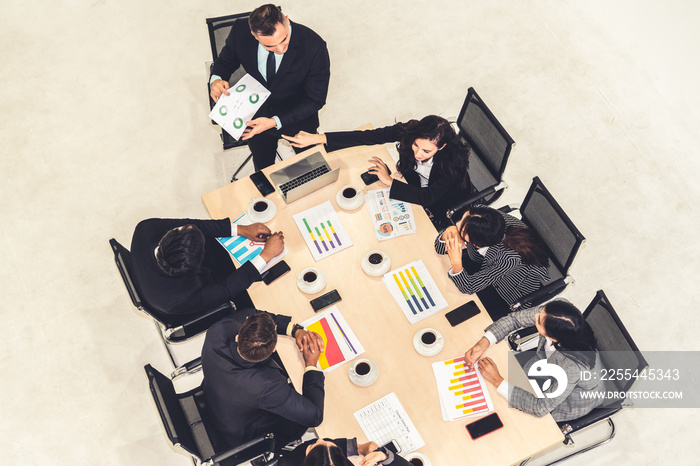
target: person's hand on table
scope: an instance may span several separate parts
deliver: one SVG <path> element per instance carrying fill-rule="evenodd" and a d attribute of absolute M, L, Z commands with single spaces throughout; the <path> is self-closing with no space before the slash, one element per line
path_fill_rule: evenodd
<path fill-rule="evenodd" d="M 228 91 L 229 87 L 230 87 L 228 82 L 220 79 L 214 81 L 211 85 L 210 95 L 214 102 L 218 101 L 222 94 L 230 95 Z"/>
<path fill-rule="evenodd" d="M 266 242 L 271 233 L 270 229 L 266 225 L 262 223 L 254 223 L 250 225 L 238 225 L 238 235 L 243 236 L 248 239 L 252 241 L 259 242 Z"/>
<path fill-rule="evenodd" d="M 500 374 L 496 365 L 493 360 L 487 357 L 479 359 L 479 364 L 478 369 L 484 378 L 485 379 L 497 388 L 504 379 Z"/>
<path fill-rule="evenodd" d="M 375 174 L 383 184 L 387 185 L 391 185 L 394 179 L 390 176 L 388 168 L 381 158 L 375 156 L 368 160 L 368 161 L 373 164 L 368 170 L 371 174 Z"/>
<path fill-rule="evenodd" d="M 382 461 L 387 460 L 387 455 L 380 451 L 374 451 L 365 456 L 359 463 L 360 466 L 373 466 Z"/>
<path fill-rule="evenodd" d="M 321 348 L 318 343 L 318 341 L 321 337 L 313 332 L 311 332 L 302 336 L 302 347 L 301 349 L 303 358 L 305 363 L 305 367 L 316 367 L 321 353 Z M 321 347 L 322 345 L 322 339 L 321 341 Z"/>
<path fill-rule="evenodd" d="M 364 456 L 366 456 L 375 450 L 379 447 L 377 443 L 376 443 L 372 441 L 365 443 L 361 444 L 357 443 L 357 448 L 359 455 Z"/>
<path fill-rule="evenodd" d="M 284 249 L 284 237 L 282 232 L 275 232 L 268 237 L 265 243 L 263 250 L 259 256 L 267 262 L 269 262 L 273 258 L 282 253 Z"/>
<path fill-rule="evenodd" d="M 251 138 L 256 135 L 268 130 L 276 127 L 276 122 L 273 118 L 262 117 L 246 122 L 246 128 L 242 134 L 241 139 L 246 140 Z"/>
<path fill-rule="evenodd" d="M 303 351 L 304 347 L 303 342 L 305 337 L 308 339 L 313 339 L 316 343 L 322 353 L 324 345 L 322 337 L 318 333 L 314 332 L 310 332 L 304 329 L 298 329 L 293 336 L 300 351 Z"/>
<path fill-rule="evenodd" d="M 284 139 L 288 140 L 293 147 L 301 148 L 313 145 L 322 144 L 327 144 L 327 139 L 325 134 L 314 134 L 303 131 L 301 131 L 294 136 L 281 135 Z"/>
<path fill-rule="evenodd" d="M 465 352 L 464 359 L 465 364 L 466 368 L 471 369 L 476 361 L 478 361 L 485 351 L 490 345 L 489 341 L 486 337 L 482 337 L 474 346 Z"/>

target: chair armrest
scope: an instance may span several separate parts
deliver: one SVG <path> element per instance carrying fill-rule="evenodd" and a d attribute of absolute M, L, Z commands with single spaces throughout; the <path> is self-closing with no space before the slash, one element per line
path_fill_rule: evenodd
<path fill-rule="evenodd" d="M 526 351 L 532 347 L 532 342 L 538 340 L 539 334 L 535 326 L 520 329 L 513 332 L 507 336 L 509 345 L 513 351 Z"/>
<path fill-rule="evenodd" d="M 253 439 L 239 446 L 218 454 L 210 458 L 205 464 L 216 464 L 238 455 L 237 461 L 247 461 L 262 454 L 271 453 L 274 458 L 275 443 L 274 434 L 268 433 Z M 269 458 L 268 461 L 273 459 Z M 270 464 L 266 462 L 265 464 Z"/>
<path fill-rule="evenodd" d="M 530 303 L 530 307 L 538 305 L 548 300 L 552 296 L 559 294 L 572 280 L 568 277 L 556 280 L 546 285 L 534 292 L 521 298 L 518 302 L 511 304 L 510 308 L 512 312 L 520 310 L 525 303 Z"/>
<path fill-rule="evenodd" d="M 471 195 L 465 200 L 456 206 L 449 209 L 446 213 L 446 218 L 451 219 L 455 212 L 464 207 L 470 205 L 483 198 L 497 191 L 505 189 L 508 185 L 503 181 L 499 183 L 499 184 L 478 192 Z"/>
<path fill-rule="evenodd" d="M 195 316 L 190 320 L 177 326 L 168 327 L 165 332 L 165 338 L 171 342 L 178 342 L 186 340 L 194 336 L 207 330 L 211 325 L 235 310 L 230 303 L 225 303 L 211 310 L 199 315 Z"/>
<path fill-rule="evenodd" d="M 599 422 L 605 420 L 620 411 L 623 407 L 618 403 L 609 407 L 595 408 L 589 413 L 579 418 L 572 420 L 560 422 L 558 424 L 564 434 L 568 434 L 573 433 Z"/>
<path fill-rule="evenodd" d="M 171 381 L 178 377 L 185 374 L 190 375 L 199 372 L 202 368 L 201 361 L 201 357 L 200 357 L 188 362 L 181 366 L 175 369 L 171 374 Z"/>

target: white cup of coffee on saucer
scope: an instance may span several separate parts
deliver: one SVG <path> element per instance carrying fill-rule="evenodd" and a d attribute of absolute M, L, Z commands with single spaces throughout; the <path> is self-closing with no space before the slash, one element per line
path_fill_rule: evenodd
<path fill-rule="evenodd" d="M 276 207 L 274 203 L 264 198 L 254 198 L 247 208 L 247 214 L 250 220 L 254 223 L 258 222 L 263 223 L 270 221 L 276 215 Z"/>
<path fill-rule="evenodd" d="M 410 464 L 412 466 L 432 466 L 432 464 L 428 458 L 424 455 L 418 452 L 414 452 L 409 454 L 404 457 Z"/>
<path fill-rule="evenodd" d="M 309 294 L 314 294 L 319 292 L 326 286 L 326 278 L 323 272 L 317 268 L 306 268 L 297 276 L 297 287 L 303 292 Z"/>
<path fill-rule="evenodd" d="M 360 207 L 364 201 L 364 195 L 361 190 L 352 185 L 346 185 L 337 192 L 336 199 L 338 206 L 345 210 L 354 210 Z"/>
<path fill-rule="evenodd" d="M 348 371 L 349 378 L 356 386 L 365 387 L 371 385 L 377 380 L 379 371 L 376 365 L 372 360 L 366 358 L 362 358 L 353 362 Z"/>
<path fill-rule="evenodd" d="M 414 349 L 420 354 L 427 357 L 435 356 L 440 353 L 444 346 L 444 340 L 441 334 L 437 330 L 430 328 L 425 328 L 417 332 L 414 337 L 413 342 Z"/>
<path fill-rule="evenodd" d="M 382 251 L 378 250 L 372 250 L 365 255 L 362 260 L 361 263 L 362 268 L 365 273 L 371 276 L 381 276 L 388 272 L 391 266 L 391 261 L 388 255 Z"/>

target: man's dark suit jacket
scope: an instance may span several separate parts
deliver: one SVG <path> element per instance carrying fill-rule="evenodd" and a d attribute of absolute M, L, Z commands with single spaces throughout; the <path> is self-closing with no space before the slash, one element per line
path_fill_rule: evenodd
<path fill-rule="evenodd" d="M 391 183 L 390 198 L 420 205 L 427 208 L 441 221 L 446 220 L 445 215 L 447 210 L 467 198 L 470 192 L 470 184 L 467 177 L 467 188 L 460 187 L 461 180 L 451 178 L 448 174 L 440 172 L 433 165 L 427 187 L 422 188 L 420 182 L 420 175 L 412 170 L 404 174 L 406 183 L 395 180 Z M 328 152 L 344 148 L 361 145 L 374 145 L 400 141 L 404 133 L 405 123 L 399 123 L 392 126 L 362 131 L 329 132 L 325 133 L 327 140 L 326 148 Z"/>
<path fill-rule="evenodd" d="M 251 33 L 247 19 L 239 19 L 234 24 L 224 46 L 214 64 L 212 74 L 219 76 L 227 82 L 232 74 L 241 64 L 247 72 L 271 91 L 271 95 L 254 117 L 267 117 L 278 116 L 283 127 L 308 119 L 316 129 L 319 125 L 318 112 L 325 104 L 330 80 L 330 60 L 325 41 L 308 27 L 293 22 L 289 46 L 271 84 L 265 81 L 259 71 L 257 54 L 259 43 Z"/>
<path fill-rule="evenodd" d="M 252 263 L 248 262 L 236 270 L 227 251 L 215 242 L 214 237 L 226 237 L 231 235 L 231 224 L 229 220 L 163 219 L 152 218 L 142 221 L 138 224 L 134 232 L 131 245 L 131 255 L 134 278 L 145 302 L 157 310 L 167 315 L 178 316 L 202 313 L 232 300 L 240 293 L 245 291 L 252 283 L 261 279 L 260 274 Z M 160 269 L 156 261 L 154 251 L 162 237 L 170 230 L 188 224 L 193 224 L 201 230 L 207 240 L 204 263 L 199 271 L 191 275 L 180 277 L 170 277 Z M 166 323 L 176 323 L 177 317 Z M 222 269 L 228 273 L 221 277 Z"/>
<path fill-rule="evenodd" d="M 299 445 L 293 450 L 285 454 L 279 461 L 279 466 L 303 466 L 306 456 L 306 449 L 317 441 L 315 440 L 310 440 Z M 330 440 L 338 446 L 346 458 L 357 455 L 357 442 L 356 438 L 349 439 L 345 438 L 331 439 L 326 438 L 323 440 Z M 387 459 L 377 464 L 391 466 L 412 466 L 410 462 L 402 457 L 393 453 L 383 446 L 377 449 L 387 455 Z"/>
<path fill-rule="evenodd" d="M 235 446 L 262 433 L 273 432 L 278 437 L 283 437 L 288 430 L 283 427 L 291 422 L 303 426 L 299 435 L 308 427 L 318 426 L 323 421 L 324 397 L 324 373 L 313 369 L 304 373 L 303 380 L 303 395 L 298 393 L 288 382 L 288 377 L 282 368 L 271 357 L 259 363 L 250 363 L 239 356 L 235 339 L 243 322 L 249 316 L 262 311 L 246 309 L 235 312 L 233 316 L 225 318 L 212 326 L 207 332 L 201 356 L 204 379 L 204 393 L 208 410 L 214 418 L 218 430 L 230 445 Z M 277 325 L 277 333 L 283 336 L 290 321 L 290 317 L 271 314 Z"/>

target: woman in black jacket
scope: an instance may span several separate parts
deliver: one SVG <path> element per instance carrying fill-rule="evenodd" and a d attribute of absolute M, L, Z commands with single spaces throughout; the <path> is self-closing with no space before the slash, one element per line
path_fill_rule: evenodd
<path fill-rule="evenodd" d="M 381 144 L 396 141 L 399 158 L 395 169 L 403 176 L 405 182 L 392 178 L 388 168 L 380 158 L 374 157 L 369 160 L 372 164 L 369 171 L 377 175 L 381 183 L 390 186 L 390 198 L 423 206 L 438 230 L 450 225 L 445 215 L 446 211 L 466 198 L 472 190 L 467 172 L 468 166 L 469 147 L 456 133 L 448 121 L 439 116 L 429 115 L 420 120 L 414 120 L 376 129 L 360 131 L 330 132 L 323 134 L 311 134 L 302 131 L 293 137 L 284 136 L 295 147 L 304 147 L 316 144 L 325 144 L 328 152 L 354 146 Z"/>

